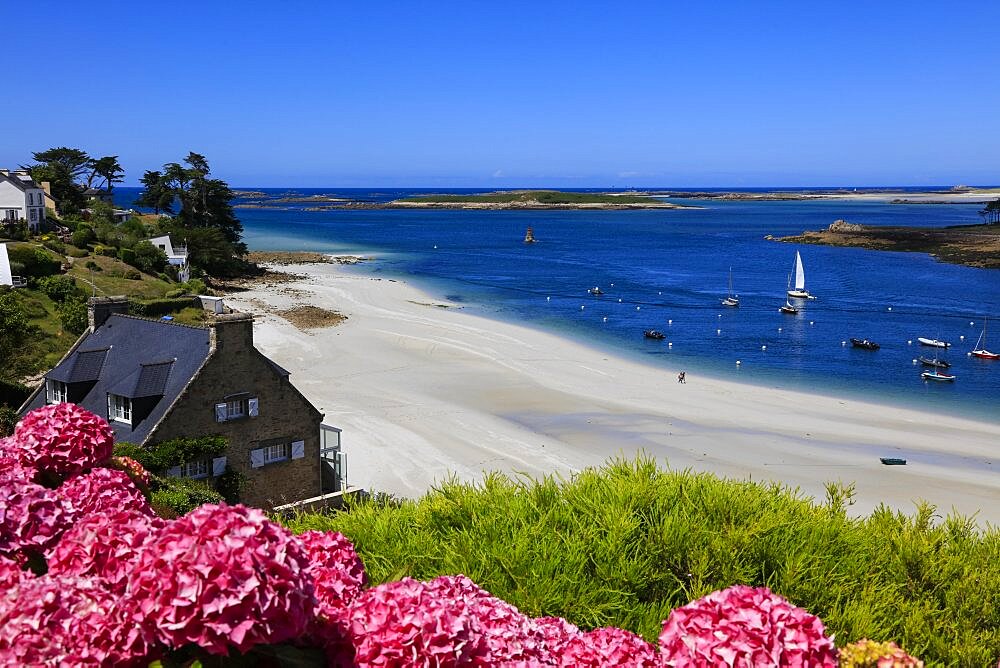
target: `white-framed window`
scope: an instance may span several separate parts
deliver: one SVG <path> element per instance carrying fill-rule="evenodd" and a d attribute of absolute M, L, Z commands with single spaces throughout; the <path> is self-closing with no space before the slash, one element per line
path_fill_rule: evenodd
<path fill-rule="evenodd" d="M 257 417 L 258 413 L 258 397 L 242 397 L 228 400 L 215 404 L 216 422 L 222 422 L 249 417 Z"/>
<path fill-rule="evenodd" d="M 203 460 L 189 462 L 181 465 L 180 477 L 195 478 L 203 478 L 208 477 L 208 466 L 207 461 Z"/>
<path fill-rule="evenodd" d="M 290 445 L 287 443 L 280 443 L 263 447 L 264 455 L 264 464 L 290 459 Z"/>
<path fill-rule="evenodd" d="M 109 416 L 112 420 L 131 424 L 131 415 L 132 411 L 131 402 L 129 398 L 113 394 L 109 396 Z"/>
<path fill-rule="evenodd" d="M 54 380 L 46 380 L 47 398 L 47 404 L 55 404 L 68 401 L 68 389 L 66 383 Z"/>

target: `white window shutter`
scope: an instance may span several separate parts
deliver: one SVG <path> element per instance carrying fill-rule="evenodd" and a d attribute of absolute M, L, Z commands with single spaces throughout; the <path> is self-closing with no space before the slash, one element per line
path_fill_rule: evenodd
<path fill-rule="evenodd" d="M 250 459 L 252 468 L 259 468 L 265 465 L 265 458 L 264 449 L 260 448 L 258 449 L 250 450 Z"/>
<path fill-rule="evenodd" d="M 227 464 L 227 459 L 226 455 L 221 457 L 213 458 L 212 463 L 212 473 L 213 477 L 218 477 L 222 475 L 225 471 Z"/>
<path fill-rule="evenodd" d="M 167 476 L 172 477 L 181 477 L 181 466 L 177 466 L 167 469 L 166 472 Z"/>
<path fill-rule="evenodd" d="M 228 416 L 227 409 L 227 404 L 224 402 L 215 404 L 216 422 L 225 422 Z"/>
<path fill-rule="evenodd" d="M 255 397 L 248 400 L 248 412 L 250 417 L 257 417 L 259 409 L 258 406 L 258 398 Z"/>
<path fill-rule="evenodd" d="M 291 459 L 297 459 L 305 457 L 304 448 L 304 441 L 302 440 L 291 442 Z"/>

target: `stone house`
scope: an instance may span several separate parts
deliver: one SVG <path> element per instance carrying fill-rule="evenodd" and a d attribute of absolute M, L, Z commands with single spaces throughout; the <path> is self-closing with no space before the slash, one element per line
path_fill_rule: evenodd
<path fill-rule="evenodd" d="M 218 315 L 206 328 L 128 316 L 125 297 L 90 298 L 88 305 L 89 327 L 65 356 L 45 377 L 45 383 L 21 406 L 22 413 L 49 403 L 70 401 L 108 419 L 118 441 L 149 445 L 176 438 L 220 435 L 228 439 L 228 449 L 222 457 L 184 463 L 167 474 L 213 481 L 229 467 L 247 477 L 249 484 L 242 501 L 266 509 L 341 489 L 339 430 L 322 424 L 323 415 L 290 383 L 289 373 L 253 347 L 253 315 L 245 313 Z"/>
<path fill-rule="evenodd" d="M 0 225 L 18 222 L 24 220 L 33 232 L 38 232 L 41 228 L 45 221 L 45 191 L 42 185 L 36 184 L 28 172 L 24 170 L 14 170 L 0 169 Z"/>

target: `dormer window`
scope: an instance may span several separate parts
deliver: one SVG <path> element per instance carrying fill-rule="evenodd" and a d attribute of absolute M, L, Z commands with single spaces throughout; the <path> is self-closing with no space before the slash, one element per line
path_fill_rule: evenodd
<path fill-rule="evenodd" d="M 47 404 L 53 404 L 62 403 L 68 401 L 68 388 L 65 382 L 47 379 L 46 382 Z"/>
<path fill-rule="evenodd" d="M 109 394 L 109 420 L 131 424 L 132 420 L 132 408 L 131 399 L 118 395 Z"/>
<path fill-rule="evenodd" d="M 223 402 L 215 404 L 216 422 L 224 422 L 232 420 L 236 420 L 248 417 L 257 417 L 258 413 L 258 398 L 244 394 L 240 395 L 232 395 L 228 397 Z"/>

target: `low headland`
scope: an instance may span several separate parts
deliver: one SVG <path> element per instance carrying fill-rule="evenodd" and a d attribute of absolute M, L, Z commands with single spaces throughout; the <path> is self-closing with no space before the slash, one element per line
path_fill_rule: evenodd
<path fill-rule="evenodd" d="M 603 209 L 612 210 L 635 209 L 664 209 L 695 208 L 668 202 L 648 196 L 625 193 L 584 193 L 549 190 L 518 190 L 478 194 L 436 194 L 395 200 L 388 205 L 392 208 L 496 209 L 525 209 L 529 210 L 552 209 Z"/>
<path fill-rule="evenodd" d="M 864 248 L 868 249 L 928 253 L 944 262 L 980 268 L 1000 269 L 1000 224 L 985 224 L 936 228 L 889 226 L 868 226 L 837 220 L 825 230 L 806 231 L 799 235 L 767 238 L 783 242 Z"/>

